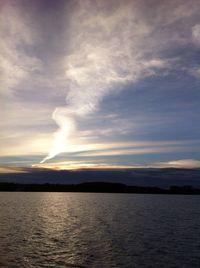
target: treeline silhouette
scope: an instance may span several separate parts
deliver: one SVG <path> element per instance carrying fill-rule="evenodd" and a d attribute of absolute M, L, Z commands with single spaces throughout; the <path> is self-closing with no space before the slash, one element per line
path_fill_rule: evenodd
<path fill-rule="evenodd" d="M 43 184 L 28 184 L 10 183 L 2 182 L 0 185 L 0 191 L 8 191 L 31 192 L 85 192 L 108 193 L 136 193 L 159 194 L 200 194 L 200 188 L 195 188 L 191 186 L 172 186 L 166 189 L 157 187 L 134 186 L 130 186 L 120 183 L 96 182 L 89 182 L 77 184 L 51 184 L 47 183 Z"/>
<path fill-rule="evenodd" d="M 24 184 L 43 184 L 47 183 L 52 184 L 79 184 L 83 182 L 99 182 L 120 183 L 128 185 L 147 187 L 153 187 L 168 188 L 172 185 L 182 186 L 187 185 L 191 185 L 196 188 L 200 188 L 200 169 L 176 169 L 172 168 L 158 169 L 146 168 L 111 170 L 92 170 L 88 169 L 78 170 L 56 170 L 33 168 L 27 168 L 24 173 L 0 173 L 0 182 L 6 182 Z"/>

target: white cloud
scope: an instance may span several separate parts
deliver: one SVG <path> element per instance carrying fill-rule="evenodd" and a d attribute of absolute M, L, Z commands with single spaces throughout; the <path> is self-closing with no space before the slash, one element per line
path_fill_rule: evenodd
<path fill-rule="evenodd" d="M 165 162 L 161 162 L 155 163 L 151 165 L 149 165 L 149 167 L 164 168 L 172 167 L 173 168 L 200 168 L 200 160 L 188 159 L 184 159 L 180 160 L 177 160 Z"/>
<path fill-rule="evenodd" d="M 84 160 L 75 161 L 53 162 L 42 164 L 36 164 L 32 165 L 33 167 L 44 168 L 48 168 L 52 169 L 61 170 L 85 169 L 123 169 L 152 168 L 159 168 L 157 169 L 166 168 L 176 168 L 191 169 L 200 168 L 200 160 L 190 159 L 175 160 L 166 162 L 159 162 L 145 165 L 141 164 L 132 164 L 127 165 L 111 164 L 105 163 L 101 160 L 94 160 L 94 159 L 89 162 L 83 161 Z"/>
<path fill-rule="evenodd" d="M 130 155 L 140 155 L 147 154 L 145 155 L 152 154 L 170 153 L 185 152 L 192 152 L 196 151 L 199 152 L 200 150 L 200 149 L 196 148 L 192 148 L 185 146 L 176 146 L 170 147 L 160 147 L 140 148 L 129 148 L 125 149 L 109 150 L 102 151 L 100 150 L 96 152 L 91 150 L 91 151 L 80 153 L 76 154 L 78 155 L 85 156 L 93 156 L 91 157 L 100 156 L 111 156 Z"/>
<path fill-rule="evenodd" d="M 30 28 L 30 24 L 25 15 L 20 12 L 20 10 L 14 2 L 10 1 L 11 2 L 5 1 L 5 3 L 1 5 L 0 16 L 0 92 L 3 96 L 7 96 L 12 95 L 12 91 L 21 81 L 29 76 L 34 70 L 38 69 L 41 63 L 39 59 L 26 53 L 24 48 L 30 46 L 34 43 L 34 34 L 33 29 Z"/>
<path fill-rule="evenodd" d="M 56 108 L 53 114 L 53 118 L 59 126 L 59 130 L 55 135 L 54 145 L 49 154 L 45 160 L 52 158 L 60 152 L 58 148 L 62 148 L 67 136 L 72 135 L 66 129 L 66 124 L 75 125 L 76 117 L 83 117 L 95 111 L 98 107 L 101 100 L 110 93 L 114 91 L 122 90 L 127 83 L 134 83 L 143 78 L 154 75 L 160 70 L 166 69 L 169 65 L 169 61 L 160 58 L 156 50 L 152 50 L 145 42 L 146 38 L 151 35 L 152 27 L 140 19 L 137 6 L 133 2 L 127 1 L 123 2 L 103 1 L 77 1 L 77 5 L 72 12 L 70 24 L 70 35 L 71 49 L 69 55 L 66 56 L 63 65 L 65 69 L 66 79 L 70 82 L 66 99 L 67 103 L 67 107 Z M 65 114 L 65 119 L 62 115 Z"/>
<path fill-rule="evenodd" d="M 0 123 L 0 127 L 5 130 L 5 135 L 12 136 L 12 132 L 18 133 L 20 127 L 22 126 L 19 136 L 19 143 L 30 144 L 30 139 L 22 133 L 28 131 L 31 125 L 36 131 L 40 132 L 40 127 L 50 121 L 50 110 L 55 99 L 58 95 L 63 104 L 63 99 L 67 94 L 67 105 L 56 109 L 53 115 L 60 128 L 56 134 L 58 138 L 55 147 L 59 146 L 67 151 L 69 147 L 64 148 L 67 134 L 71 134 L 66 130 L 66 125 L 76 125 L 77 118 L 96 112 L 102 99 L 107 95 L 124 89 L 124 85 L 129 83 L 133 84 L 144 78 L 165 72 L 171 68 L 172 62 L 163 56 L 162 51 L 170 48 L 170 42 L 175 40 L 179 45 L 183 40 L 191 43 L 191 36 L 183 35 L 185 24 L 181 24 L 180 31 L 176 29 L 175 23 L 186 18 L 190 29 L 192 24 L 188 20 L 198 12 L 196 5 L 197 1 L 164 1 L 151 7 L 146 1 L 128 1 L 104 0 L 98 1 L 84 0 L 74 1 L 70 8 L 70 13 L 66 14 L 66 33 L 62 32 L 59 36 L 56 31 L 51 35 L 52 28 L 46 29 L 48 34 L 41 34 L 48 22 L 53 18 L 50 8 L 48 14 L 40 10 L 41 6 L 37 7 L 37 1 L 31 1 L 30 9 L 22 8 L 23 1 L 11 1 L 1 3 L 0 22 L 0 91 L 6 99 L 2 101 L 1 109 L 4 104 L 3 119 Z M 51 135 L 46 139 L 45 146 L 41 146 L 41 142 L 36 142 L 33 135 L 29 135 L 34 141 L 34 146 L 22 146 L 25 154 L 37 151 L 47 150 L 51 143 Z M 89 132 L 98 138 L 101 134 L 106 136 L 121 132 L 118 125 L 122 123 L 118 121 L 115 128 L 104 128 Z M 199 23 L 193 27 L 193 38 L 197 44 L 199 40 Z M 32 97 L 40 96 L 41 92 L 45 92 L 40 104 Z M 48 51 L 48 67 L 41 51 Z M 64 45 L 63 51 L 58 49 L 62 46 L 54 47 L 48 44 L 59 43 Z M 78 141 L 79 132 L 73 128 L 73 133 Z M 199 76 L 199 69 L 194 69 L 195 76 Z M 49 99 L 53 99 L 51 104 L 45 106 L 44 102 L 50 102 Z M 38 36 L 43 40 L 37 46 Z M 53 148 L 52 155 L 60 151 Z M 19 94 L 21 88 L 25 94 Z M 8 149 L 3 144 L 4 152 Z M 36 15 L 39 9 L 41 13 Z M 127 132 L 127 126 L 123 127 Z M 46 130 L 47 136 L 50 131 Z M 41 71 L 39 76 L 37 70 Z M 11 147 L 8 152 L 13 151 Z M 26 92 L 30 90 L 30 95 Z"/>
<path fill-rule="evenodd" d="M 190 74 L 197 78 L 200 78 L 200 67 L 191 67 L 193 68 L 189 68 L 189 70 L 188 70 Z"/>

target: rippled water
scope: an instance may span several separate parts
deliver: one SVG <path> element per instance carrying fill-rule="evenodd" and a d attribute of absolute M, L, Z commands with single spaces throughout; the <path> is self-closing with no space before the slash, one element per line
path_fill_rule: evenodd
<path fill-rule="evenodd" d="M 200 196 L 181 196 L 129 194 L 47 193 L 5 193 L 0 193 L 0 267 L 128 267 L 200 267 Z"/>

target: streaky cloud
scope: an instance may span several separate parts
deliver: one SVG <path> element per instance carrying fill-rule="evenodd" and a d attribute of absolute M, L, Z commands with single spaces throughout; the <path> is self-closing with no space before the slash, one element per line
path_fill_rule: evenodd
<path fill-rule="evenodd" d="M 77 117 L 83 118 L 92 113 L 98 108 L 99 104 L 103 98 L 112 92 L 122 90 L 127 83 L 134 83 L 143 78 L 154 75 L 157 71 L 167 68 L 169 63 L 154 53 L 145 45 L 141 50 L 141 44 L 145 44 L 145 38 L 151 34 L 153 28 L 140 19 L 139 21 L 137 6 L 132 1 L 121 1 L 117 2 L 109 1 L 87 1 L 77 1 L 72 11 L 70 28 L 71 36 L 71 49 L 69 55 L 67 55 L 64 62 L 66 78 L 69 82 L 68 91 L 66 99 L 67 107 L 56 108 L 53 114 L 53 118 L 60 128 L 55 134 L 55 138 L 53 146 L 48 155 L 40 162 L 42 163 L 62 152 L 65 145 L 65 139 L 71 136 L 71 125 L 75 126 Z M 146 52 L 151 52 L 151 56 L 145 57 Z"/>
<path fill-rule="evenodd" d="M 27 48 L 31 47 L 34 43 L 36 39 L 30 22 L 27 16 L 23 14 L 19 4 L 17 1 L 3 1 L 0 4 L 0 67 L 1 79 L 0 90 L 0 94 L 4 96 L 12 96 L 13 91 L 18 84 L 25 79 L 30 78 L 31 74 L 36 70 L 39 70 L 41 66 L 41 60 L 35 56 L 31 56 L 27 51 Z"/>

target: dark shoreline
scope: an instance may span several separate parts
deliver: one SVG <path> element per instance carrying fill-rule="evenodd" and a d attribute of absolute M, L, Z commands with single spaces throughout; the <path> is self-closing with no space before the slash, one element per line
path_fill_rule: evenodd
<path fill-rule="evenodd" d="M 0 185 L 0 192 L 8 191 L 13 192 L 86 192 L 93 193 L 91 192 L 98 193 L 131 193 L 154 194 L 179 194 L 196 195 L 200 195 L 200 189 L 188 185 L 184 186 L 171 186 L 167 189 L 156 187 L 133 186 L 129 186 L 124 184 L 118 183 L 96 182 L 92 182 L 76 184 L 48 184 L 50 183 L 42 184 L 28 184 L 10 183 L 2 182 Z"/>

